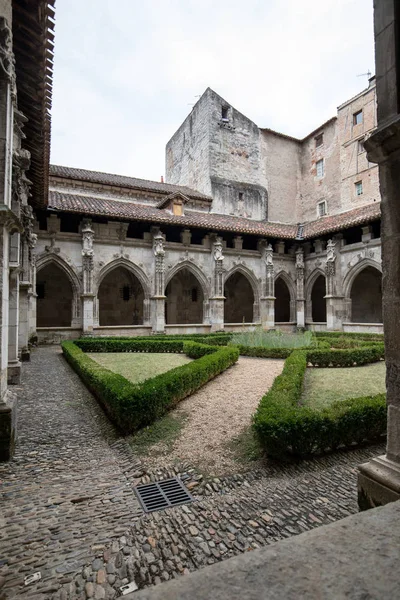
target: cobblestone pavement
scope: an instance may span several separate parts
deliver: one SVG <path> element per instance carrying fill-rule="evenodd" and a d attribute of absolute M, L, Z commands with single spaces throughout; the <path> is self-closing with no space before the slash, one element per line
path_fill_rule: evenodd
<path fill-rule="evenodd" d="M 215 562 L 344 517 L 357 511 L 356 494 L 356 465 L 385 450 L 381 445 L 284 466 L 268 465 L 264 469 L 227 477 L 207 480 L 190 465 L 182 464 L 150 472 L 131 453 L 129 446 L 119 437 L 91 395 L 63 360 L 59 350 L 53 347 L 37 349 L 23 371 L 24 383 L 18 391 L 19 401 L 20 435 L 15 459 L 10 463 L 0 465 L 0 598 L 37 600 L 112 599 L 121 596 L 120 587 L 133 581 L 140 587 L 162 582 Z M 145 515 L 137 502 L 132 486 L 138 483 L 167 477 L 179 474 L 197 500 L 192 504 Z M 24 577 L 40 571 L 41 580 L 24 586 Z"/>

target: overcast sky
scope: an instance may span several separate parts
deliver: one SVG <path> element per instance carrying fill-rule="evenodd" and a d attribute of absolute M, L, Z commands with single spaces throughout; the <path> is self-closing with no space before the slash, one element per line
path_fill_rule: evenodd
<path fill-rule="evenodd" d="M 192 105 L 208 86 L 261 127 L 267 127 L 301 138 L 336 113 L 336 107 L 368 86 L 367 77 L 356 76 L 369 70 L 374 71 L 373 26 L 373 0 L 57 0 L 52 127 L 52 163 L 158 180 L 164 172 L 164 146 L 190 111 Z"/>

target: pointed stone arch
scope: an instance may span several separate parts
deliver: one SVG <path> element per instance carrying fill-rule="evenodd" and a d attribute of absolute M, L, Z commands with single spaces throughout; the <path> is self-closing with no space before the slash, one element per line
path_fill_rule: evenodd
<path fill-rule="evenodd" d="M 169 270 L 166 277 L 165 294 L 166 298 L 165 307 L 165 321 L 167 325 L 175 324 L 188 325 L 200 324 L 205 323 L 208 317 L 209 297 L 209 285 L 207 280 L 201 269 L 190 261 L 182 261 Z"/>
<path fill-rule="evenodd" d="M 250 323 L 259 321 L 259 284 L 257 279 L 253 272 L 244 265 L 239 264 L 234 266 L 231 270 L 227 272 L 224 281 L 224 294 L 225 298 L 224 315 L 224 321 L 227 323 L 234 323 L 245 322 Z"/>
<path fill-rule="evenodd" d="M 100 326 L 129 326 L 146 324 L 149 319 L 150 285 L 147 277 L 143 270 L 135 264 L 128 260 L 121 257 L 105 265 L 96 278 L 96 319 Z"/>
<path fill-rule="evenodd" d="M 210 283 L 205 275 L 201 269 L 195 264 L 191 261 L 187 260 L 184 260 L 175 265 L 170 269 L 168 269 L 165 275 L 165 290 L 173 277 L 183 269 L 186 269 L 192 273 L 196 278 L 199 282 L 201 286 L 205 301 L 208 301 L 210 294 Z"/>
<path fill-rule="evenodd" d="M 350 298 L 350 294 L 353 283 L 358 274 L 368 267 L 368 266 L 373 268 L 382 273 L 382 268 L 381 263 L 372 259 L 368 258 L 364 258 L 354 265 L 350 269 L 346 274 L 343 280 L 343 293 L 346 298 Z"/>
<path fill-rule="evenodd" d="M 73 268 L 60 254 L 48 253 L 39 256 L 36 261 L 37 301 L 37 327 L 68 327 L 80 325 L 81 311 L 81 283 L 79 278 Z M 68 281 L 68 285 L 64 284 Z"/>
<path fill-rule="evenodd" d="M 296 289 L 294 283 L 286 271 L 281 270 L 276 274 L 274 282 L 275 286 L 275 322 L 295 322 L 296 318 Z M 282 287 L 280 284 L 282 281 Z"/>
<path fill-rule="evenodd" d="M 352 267 L 344 279 L 343 286 L 347 308 L 347 315 L 352 323 L 382 323 L 382 269 L 380 264 L 376 261 L 365 258 Z"/>
<path fill-rule="evenodd" d="M 325 298 L 326 292 L 326 277 L 324 271 L 318 267 L 311 274 L 307 280 L 306 285 L 306 322 L 320 322 L 325 323 L 327 319 L 326 302 Z M 323 282 L 319 278 L 323 278 Z M 316 283 L 318 288 L 315 288 Z"/>
<path fill-rule="evenodd" d="M 96 278 L 95 283 L 95 293 L 97 294 L 102 281 L 103 281 L 104 277 L 116 268 L 121 267 L 125 268 L 137 277 L 142 286 L 145 298 L 148 300 L 151 294 L 151 286 L 148 277 L 141 267 L 140 267 L 131 261 L 122 257 L 115 259 L 103 266 Z"/>

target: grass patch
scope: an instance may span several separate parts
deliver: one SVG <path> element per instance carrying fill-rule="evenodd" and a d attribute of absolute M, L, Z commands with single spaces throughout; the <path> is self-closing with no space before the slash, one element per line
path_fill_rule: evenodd
<path fill-rule="evenodd" d="M 251 463 L 253 463 L 261 458 L 263 454 L 263 450 L 253 428 L 250 426 L 242 430 L 242 432 L 227 442 L 227 447 L 233 452 L 235 460 L 243 466 L 246 467 L 252 466 Z"/>
<path fill-rule="evenodd" d="M 314 338 L 311 331 L 307 331 L 303 333 L 287 333 L 280 331 L 264 331 L 261 328 L 251 332 L 245 332 L 234 334 L 231 339 L 229 345 L 234 345 L 252 347 L 271 348 L 287 348 L 294 349 L 302 347 L 308 347 L 314 344 Z"/>
<path fill-rule="evenodd" d="M 165 353 L 99 353 L 86 353 L 89 357 L 104 367 L 124 377 L 133 383 L 138 383 L 190 362 L 190 358 L 183 354 Z"/>
<path fill-rule="evenodd" d="M 186 420 L 188 416 L 186 413 L 173 414 L 168 414 L 149 426 L 142 429 L 130 438 L 129 442 L 135 453 L 140 456 L 148 455 L 149 451 L 153 448 L 152 455 L 155 456 L 170 452 L 175 441 L 179 436 Z"/>
<path fill-rule="evenodd" d="M 378 394 L 385 393 L 385 373 L 386 375 L 385 362 L 380 362 L 353 368 L 337 368 L 333 369 L 325 368 L 320 369 L 314 368 L 308 368 L 305 375 L 303 391 L 301 397 L 301 404 L 316 410 L 322 409 L 330 405 L 335 401 L 341 401 L 351 398 L 355 398 L 363 396 L 373 396 Z"/>

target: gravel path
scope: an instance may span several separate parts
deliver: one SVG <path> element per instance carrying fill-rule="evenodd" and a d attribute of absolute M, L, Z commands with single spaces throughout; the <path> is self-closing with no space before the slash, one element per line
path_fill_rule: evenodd
<path fill-rule="evenodd" d="M 227 446 L 228 442 L 237 436 L 248 426 L 261 398 L 270 387 L 276 376 L 282 372 L 284 360 L 277 360 L 240 357 L 237 363 L 181 403 L 174 413 L 189 415 L 183 430 L 171 449 L 160 456 L 161 447 L 157 445 L 152 448 L 145 462 L 148 467 L 170 465 L 177 461 L 184 461 L 198 466 L 209 474 L 221 475 L 238 471 L 238 464 L 234 459 L 233 453 Z"/>

